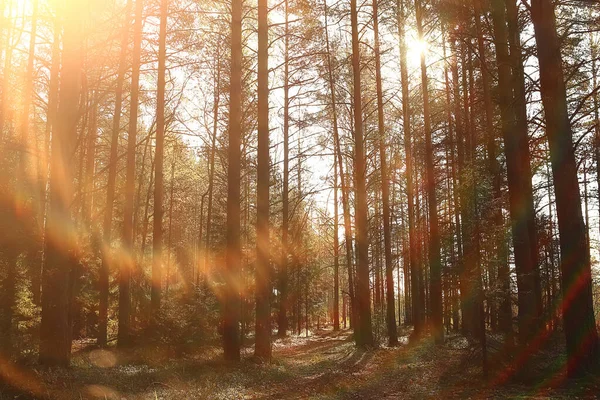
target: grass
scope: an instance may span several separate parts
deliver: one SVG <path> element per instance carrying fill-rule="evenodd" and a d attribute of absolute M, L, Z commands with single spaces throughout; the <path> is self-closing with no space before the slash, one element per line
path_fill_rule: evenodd
<path fill-rule="evenodd" d="M 112 349 L 106 351 L 83 349 L 74 354 L 72 368 L 48 370 L 0 367 L 2 375 L 9 378 L 13 388 L 0 391 L 0 400 L 17 398 L 80 399 L 366 399 L 393 398 L 406 399 L 471 398 L 595 398 L 600 388 L 596 378 L 566 384 L 563 379 L 556 379 L 561 369 L 561 349 L 555 345 L 541 352 L 526 383 L 515 380 L 499 382 L 495 377 L 508 366 L 495 357 L 488 379 L 483 378 L 479 364 L 480 352 L 460 336 L 449 335 L 444 346 L 435 346 L 428 337 L 415 344 L 408 344 L 408 332 L 404 332 L 401 345 L 395 348 L 381 347 L 367 351 L 355 348 L 347 331 L 338 332 L 324 331 L 317 335 L 306 338 L 295 336 L 276 340 L 273 346 L 273 359 L 271 363 L 259 364 L 252 360 L 250 347 L 245 349 L 243 362 L 236 364 L 223 363 L 221 351 L 218 347 L 204 347 L 182 357 L 175 357 L 163 349 L 151 347 L 128 352 Z"/>

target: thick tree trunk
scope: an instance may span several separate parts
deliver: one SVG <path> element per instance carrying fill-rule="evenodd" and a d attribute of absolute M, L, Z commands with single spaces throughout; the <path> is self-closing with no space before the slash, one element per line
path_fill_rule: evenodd
<path fill-rule="evenodd" d="M 598 365 L 599 347 L 592 300 L 592 283 L 590 255 L 586 245 L 585 227 L 582 214 L 576 162 L 573 146 L 573 136 L 567 109 L 567 101 L 559 39 L 557 35 L 554 4 L 549 0 L 532 0 L 531 9 L 539 60 L 541 93 L 544 109 L 555 191 L 560 240 L 563 301 L 563 316 L 568 358 L 568 376 L 573 377 L 580 377 Z"/>
<path fill-rule="evenodd" d="M 523 150 L 523 155 L 520 160 L 522 171 L 526 171 L 521 176 L 525 199 L 525 217 L 530 240 L 529 247 L 532 269 L 531 274 L 524 279 L 532 280 L 533 290 L 532 297 L 534 301 L 531 318 L 533 319 L 532 334 L 536 333 L 538 329 L 542 329 L 542 304 L 537 241 L 535 208 L 533 195 L 531 158 L 529 147 L 528 125 L 524 66 L 520 36 L 521 31 L 518 20 L 518 4 L 516 0 L 505 0 L 507 13 L 508 39 L 512 72 L 512 86 L 514 93 L 514 104 L 516 131 L 520 142 L 520 146 Z"/>
<path fill-rule="evenodd" d="M 492 5 L 492 14 L 495 38 L 494 39 L 497 57 L 498 71 L 499 102 L 501 118 L 501 127 L 504 139 L 507 168 L 507 177 L 509 192 L 509 203 L 515 264 L 517 272 L 518 300 L 519 310 L 519 343 L 524 346 L 532 339 L 535 332 L 536 301 L 534 294 L 534 271 L 536 267 L 531 256 L 531 248 L 535 245 L 530 235 L 528 220 L 529 203 L 533 201 L 526 186 L 531 185 L 531 171 L 528 166 L 529 155 L 527 133 L 516 129 L 516 113 L 513 93 L 511 89 L 512 75 L 507 43 L 508 35 L 506 27 L 506 14 L 504 6 L 500 0 L 493 0 Z"/>
<path fill-rule="evenodd" d="M 73 158 L 74 148 L 77 142 L 77 125 L 79 117 L 79 100 L 81 77 L 79 1 L 69 0 L 64 9 L 64 24 L 62 62 L 59 103 L 52 140 L 49 208 L 46 227 L 45 264 L 43 269 L 42 286 L 43 290 L 39 358 L 41 364 L 50 365 L 69 366 L 71 351 L 71 329 L 69 318 L 71 291 L 66 289 L 71 287 L 71 268 L 75 263 L 73 251 L 76 247 L 75 227 L 70 208 L 74 195 Z"/>

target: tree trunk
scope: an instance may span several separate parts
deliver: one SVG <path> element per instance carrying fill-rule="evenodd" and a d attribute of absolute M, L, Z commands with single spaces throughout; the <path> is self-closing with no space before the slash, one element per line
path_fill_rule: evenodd
<path fill-rule="evenodd" d="M 284 64 L 284 104 L 283 146 L 284 147 L 283 174 L 282 237 L 282 246 L 280 278 L 280 306 L 278 318 L 278 337 L 285 337 L 287 334 L 288 326 L 287 313 L 289 292 L 288 294 L 288 270 L 289 242 L 288 238 L 289 234 L 289 101 L 289 14 L 288 9 L 289 5 L 289 1 L 285 0 Z M 328 41 L 328 36 L 326 31 L 326 37 Z M 327 30 L 327 20 L 325 28 Z"/>
<path fill-rule="evenodd" d="M 554 4 L 549 0 L 532 0 L 531 6 L 532 18 L 537 46 L 540 71 L 541 97 L 544 109 L 555 191 L 560 240 L 563 299 L 563 318 L 567 349 L 568 373 L 569 377 L 581 377 L 597 365 L 599 354 L 598 337 L 595 321 L 592 298 L 592 283 L 590 255 L 586 245 L 585 228 L 582 214 L 576 162 L 573 147 L 573 136 L 567 109 L 567 101 L 559 39 L 556 32 L 555 9 Z"/>
<path fill-rule="evenodd" d="M 505 0 L 507 13 L 508 33 L 508 40 L 510 52 L 510 59 L 512 70 L 512 85 L 515 97 L 514 103 L 516 131 L 520 142 L 520 148 L 524 149 L 523 156 L 520 160 L 522 171 L 526 171 L 521 176 L 525 199 L 525 215 L 530 240 L 529 247 L 532 268 L 531 277 L 527 275 L 526 279 L 532 280 L 534 301 L 531 318 L 533 318 L 532 334 L 536 333 L 538 329 L 542 329 L 542 310 L 541 287 L 539 268 L 536 226 L 535 207 L 533 195 L 531 157 L 529 150 L 529 140 L 527 122 L 527 110 L 525 86 L 525 76 L 519 25 L 518 18 L 518 6 L 516 0 Z"/>
<path fill-rule="evenodd" d="M 498 68 L 499 103 L 501 118 L 501 127 L 504 139 L 507 168 L 507 177 L 509 192 L 509 203 L 515 264 L 517 275 L 519 319 L 519 343 L 524 346 L 533 338 L 535 323 L 536 303 L 534 295 L 534 286 L 533 271 L 535 267 L 532 262 L 531 252 L 532 240 L 527 219 L 527 205 L 531 200 L 525 187 L 531 176 L 531 171 L 528 167 L 529 155 L 527 134 L 521 130 L 516 130 L 516 118 L 514 106 L 514 100 L 511 88 L 512 76 L 507 44 L 508 34 L 505 21 L 506 17 L 504 6 L 500 0 L 494 0 L 492 4 L 492 12 Z"/>
<path fill-rule="evenodd" d="M 359 322 L 355 329 L 355 339 L 358 346 L 373 346 L 373 339 L 371 319 L 371 306 L 369 284 L 368 224 L 367 218 L 366 185 L 366 164 L 363 133 L 360 55 L 358 25 L 357 0 L 351 0 L 352 55 L 354 115 L 355 158 L 354 163 L 356 187 L 355 214 L 356 222 L 356 235 L 358 259 L 357 268 L 357 299 Z"/>
<path fill-rule="evenodd" d="M 229 130 L 227 188 L 227 218 L 226 245 L 227 243 L 224 296 L 222 308 L 223 316 L 223 330 L 224 352 L 225 359 L 229 361 L 239 361 L 240 357 L 238 289 L 237 281 L 241 265 L 240 230 L 240 177 L 242 118 L 241 108 L 242 82 L 242 6 L 243 0 L 232 0 L 231 11 L 232 15 L 231 28 L 231 56 Z"/>
<path fill-rule="evenodd" d="M 257 166 L 257 225 L 256 229 L 257 243 L 256 286 L 256 334 L 255 357 L 265 360 L 270 360 L 271 354 L 271 324 L 270 317 L 271 313 L 270 304 L 271 293 L 269 219 L 269 192 L 270 168 L 269 145 L 269 112 L 268 63 L 268 13 L 267 0 L 259 0 L 258 5 L 258 133 Z"/>
<path fill-rule="evenodd" d="M 414 326 L 414 334 L 417 338 L 422 334 L 423 326 L 423 317 L 422 310 L 420 309 L 418 269 L 417 260 L 417 239 L 416 234 L 414 202 L 412 137 L 410 116 L 409 79 L 407 64 L 407 46 L 405 40 L 405 30 L 406 18 L 404 4 L 404 0 L 398 0 L 399 11 L 398 16 L 398 20 L 400 43 L 400 62 L 401 76 L 404 143 L 406 162 L 406 187 L 409 241 L 408 245 L 409 257 L 408 256 L 411 287 L 412 319 Z"/>
<path fill-rule="evenodd" d="M 79 14 L 80 9 L 78 0 L 69 0 L 64 9 L 64 24 L 62 62 L 59 103 L 52 140 L 52 150 L 50 164 L 50 196 L 46 227 L 45 264 L 43 270 L 42 285 L 43 291 L 41 320 L 39 361 L 45 365 L 69 366 L 71 351 L 71 327 L 69 323 L 69 314 L 71 294 L 66 288 L 71 287 L 71 268 L 75 263 L 73 251 L 76 247 L 75 227 L 70 208 L 74 196 L 73 157 L 77 140 L 77 124 L 79 117 L 79 101 L 81 77 L 81 52 Z"/>
<path fill-rule="evenodd" d="M 432 324 L 432 328 L 434 339 L 437 344 L 443 343 L 444 340 L 442 298 L 441 257 L 440 249 L 441 243 L 439 232 L 438 211 L 436 191 L 436 183 L 434 159 L 434 152 L 432 144 L 432 136 L 431 127 L 427 69 L 425 52 L 422 50 L 420 59 L 421 67 L 421 74 L 423 101 L 423 107 L 425 143 L 425 154 L 427 174 L 427 186 L 429 225 L 429 239 L 428 248 L 429 252 L 430 274 L 431 283 L 430 290 L 430 301 Z M 423 41 L 423 31 L 422 24 L 423 12 L 420 0 L 415 2 L 417 28 L 419 39 Z"/>
<path fill-rule="evenodd" d="M 378 120 L 378 139 L 382 193 L 382 208 L 384 240 L 385 264 L 386 288 L 386 299 L 387 303 L 386 312 L 386 319 L 389 345 L 393 346 L 398 344 L 394 296 L 393 265 L 391 243 L 391 230 L 389 176 L 387 165 L 385 140 L 386 134 L 385 129 L 383 103 L 383 94 L 381 72 L 380 47 L 379 43 L 378 0 L 373 0 L 373 10 L 376 72 L 377 98 Z"/>
<path fill-rule="evenodd" d="M 109 295 L 109 279 L 111 260 L 110 250 L 113 212 L 114 204 L 117 172 L 119 136 L 123 97 L 123 90 L 125 74 L 127 69 L 127 61 L 126 61 L 128 49 L 129 25 L 132 1 L 128 0 L 125 10 L 124 23 L 122 32 L 119 65 L 115 95 L 115 107 L 113 115 L 108 172 L 106 203 L 103 225 L 103 238 L 104 244 L 102 254 L 102 262 L 99 273 L 99 311 L 98 334 L 97 342 L 99 346 L 105 346 L 107 342 L 108 305 Z"/>
<path fill-rule="evenodd" d="M 166 77 L 166 45 L 168 10 L 168 0 L 161 0 L 160 5 L 160 19 L 158 65 L 157 104 L 156 113 L 156 135 L 154 171 L 155 175 L 154 194 L 153 242 L 152 284 L 151 289 L 151 306 L 152 318 L 156 318 L 160 308 L 161 298 L 163 258 L 163 222 L 164 208 L 163 204 L 164 198 L 164 148 L 165 126 L 165 99 Z"/>
<path fill-rule="evenodd" d="M 341 149 L 337 109 L 337 104 L 335 86 L 331 56 L 331 52 L 328 32 L 327 7 L 325 2 L 325 27 L 327 51 L 327 68 L 329 88 L 332 107 L 332 119 L 333 127 L 334 149 L 337 159 L 342 198 L 342 206 L 344 225 L 344 237 L 346 253 L 346 265 L 348 276 L 348 284 L 350 303 L 349 305 L 351 310 L 350 321 L 351 328 L 357 320 L 356 311 L 356 298 L 354 289 L 354 285 L 352 259 L 353 248 L 352 243 L 352 232 L 350 214 L 349 193 L 344 172 L 344 161 Z"/>
<path fill-rule="evenodd" d="M 143 0 L 136 0 L 133 56 L 130 109 L 126 166 L 126 177 L 124 207 L 123 216 L 124 214 L 122 241 L 125 252 L 120 267 L 119 286 L 118 341 L 119 346 L 127 346 L 131 343 L 130 330 L 131 299 L 130 286 L 131 274 L 135 267 L 134 237 L 133 236 L 134 228 L 133 215 L 134 211 L 136 154 L 139 102 L 139 87 L 143 13 Z"/>

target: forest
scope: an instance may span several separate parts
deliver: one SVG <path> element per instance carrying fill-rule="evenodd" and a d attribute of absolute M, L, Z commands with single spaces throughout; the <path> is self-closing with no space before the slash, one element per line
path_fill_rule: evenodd
<path fill-rule="evenodd" d="M 329 399 L 596 398 L 600 393 L 600 3 L 595 0 L 0 0 L 0 399 Z"/>

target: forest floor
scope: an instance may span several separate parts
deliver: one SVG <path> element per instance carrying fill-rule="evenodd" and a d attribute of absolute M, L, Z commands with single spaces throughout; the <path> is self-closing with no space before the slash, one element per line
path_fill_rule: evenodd
<path fill-rule="evenodd" d="M 560 365 L 564 362 L 552 349 L 543 353 L 542 361 L 537 361 L 528 378 L 516 379 L 507 378 L 506 371 L 512 370 L 498 361 L 490 361 L 491 371 L 487 379 L 483 379 L 480 365 L 481 353 L 460 336 L 448 336 L 445 345 L 436 346 L 427 338 L 410 345 L 406 331 L 400 339 L 401 344 L 396 347 L 381 347 L 366 351 L 355 348 L 348 331 L 323 331 L 307 338 L 294 336 L 274 342 L 272 363 L 258 364 L 251 357 L 252 348 L 244 348 L 244 361 L 234 366 L 221 361 L 222 353 L 217 347 L 206 347 L 192 355 L 180 356 L 154 348 L 130 353 L 94 350 L 83 348 L 74 354 L 71 368 L 67 370 L 18 369 L 5 363 L 0 363 L 0 374 L 22 390 L 18 393 L 0 389 L 0 399 L 28 398 L 69 399 L 361 399 L 542 398 L 597 398 L 600 394 L 600 383 L 597 379 L 566 383 Z"/>

